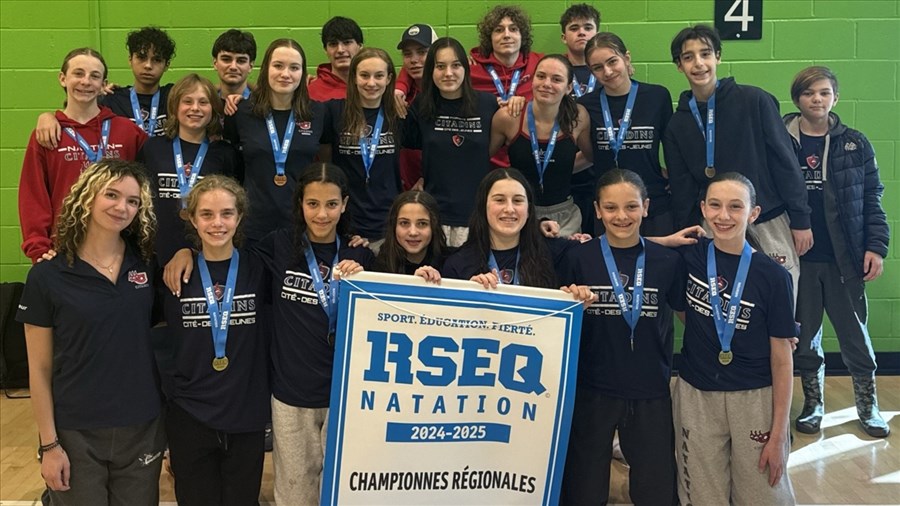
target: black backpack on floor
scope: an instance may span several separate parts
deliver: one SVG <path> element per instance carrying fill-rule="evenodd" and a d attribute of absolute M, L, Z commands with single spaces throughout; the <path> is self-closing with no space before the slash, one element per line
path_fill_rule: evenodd
<path fill-rule="evenodd" d="M 0 284 L 0 388 L 7 389 L 29 388 L 29 377 L 26 344 L 23 324 L 16 321 L 15 317 L 24 286 L 21 282 L 5 282 Z"/>

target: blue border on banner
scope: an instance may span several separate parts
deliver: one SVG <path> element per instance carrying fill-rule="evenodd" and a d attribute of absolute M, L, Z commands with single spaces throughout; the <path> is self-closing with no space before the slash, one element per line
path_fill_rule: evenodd
<path fill-rule="evenodd" d="M 565 319 L 564 354 L 559 385 L 557 409 L 553 429 L 552 440 L 542 505 L 558 504 L 574 404 L 577 362 L 581 330 L 581 318 L 574 317 L 576 311 L 582 312 L 582 305 L 566 310 L 575 301 L 485 291 L 449 289 L 432 286 L 409 286 L 392 283 L 353 280 L 353 285 L 341 282 L 338 324 L 336 339 L 326 454 L 320 501 L 320 505 L 337 505 L 343 449 L 343 435 L 346 416 L 347 389 L 349 382 L 349 355 L 353 338 L 349 335 L 350 322 L 354 320 L 357 299 L 378 299 L 395 302 L 421 302 L 423 298 L 451 306 L 488 308 L 515 312 L 519 314 L 544 315 L 551 313 Z"/>

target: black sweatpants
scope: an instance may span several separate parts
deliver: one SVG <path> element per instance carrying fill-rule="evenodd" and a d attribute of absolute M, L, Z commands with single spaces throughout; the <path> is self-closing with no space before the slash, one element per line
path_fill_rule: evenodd
<path fill-rule="evenodd" d="M 576 506 L 606 504 L 609 498 L 610 465 L 612 457 L 612 440 L 618 428 L 621 449 L 630 468 L 629 483 L 631 500 L 636 505 L 677 505 L 677 484 L 671 397 L 646 400 L 631 400 L 612 398 L 586 388 L 578 387 L 576 396 L 560 504 Z"/>
<path fill-rule="evenodd" d="M 175 476 L 175 494 L 179 506 L 201 505 L 258 506 L 264 460 L 264 430 L 245 433 L 226 433 L 209 428 L 176 404 L 170 402 L 166 422 L 172 470 Z"/>

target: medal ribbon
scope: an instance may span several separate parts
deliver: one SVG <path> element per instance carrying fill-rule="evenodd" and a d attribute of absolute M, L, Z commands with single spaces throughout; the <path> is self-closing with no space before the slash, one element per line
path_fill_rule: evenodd
<path fill-rule="evenodd" d="M 521 73 L 521 69 L 519 69 L 514 71 L 511 79 L 509 91 L 506 91 L 493 65 L 486 65 L 486 69 L 489 73 L 492 79 L 498 94 L 502 101 L 507 101 L 514 95 L 518 86 Z"/>
<path fill-rule="evenodd" d="M 689 106 L 693 116 L 706 142 L 706 167 L 714 167 L 715 139 L 715 90 L 707 102 L 707 119 L 705 129 L 704 123 L 700 115 L 696 99 L 693 95 L 689 102 Z M 716 90 L 720 82 L 716 81 Z"/>
<path fill-rule="evenodd" d="M 293 110 L 291 110 L 287 123 L 283 139 L 280 146 L 277 137 L 277 132 L 272 114 L 271 112 L 266 115 L 266 123 L 274 156 L 276 172 L 277 176 L 284 176 L 285 172 L 285 166 L 295 127 L 294 116 Z"/>
<path fill-rule="evenodd" d="M 561 127 L 556 119 L 554 122 L 548 143 L 544 154 L 543 161 L 541 159 L 535 120 L 533 110 L 533 103 L 529 102 L 526 109 L 529 132 L 532 150 L 539 178 L 539 184 L 541 193 L 543 193 L 543 185 L 544 175 L 548 166 L 551 161 L 557 138 Z"/>
<path fill-rule="evenodd" d="M 245 86 L 244 90 L 242 93 L 242 98 L 245 100 L 249 98 L 250 98 L 251 92 L 249 88 L 249 86 Z"/>
<path fill-rule="evenodd" d="M 360 150 L 366 175 L 366 182 L 368 183 L 372 165 L 376 156 L 382 128 L 384 120 L 384 112 L 383 107 L 379 107 L 378 114 L 370 137 L 360 136 L 359 141 Z"/>
<path fill-rule="evenodd" d="M 619 126 L 618 135 L 614 135 L 614 129 L 607 97 L 605 90 L 601 88 L 600 97 L 604 123 L 609 141 L 609 147 L 613 151 L 616 167 L 618 167 L 618 154 L 624 144 L 625 139 L 631 123 L 633 110 L 636 96 L 639 86 L 637 82 L 632 81 L 626 102 L 625 109 Z"/>
<path fill-rule="evenodd" d="M 154 94 L 151 101 L 151 108 L 147 126 L 145 126 L 142 116 L 141 110 L 137 94 L 133 87 L 130 92 L 130 99 L 132 107 L 135 124 L 145 131 L 150 137 L 153 137 L 156 128 L 160 97 L 160 90 L 158 89 Z"/>
<path fill-rule="evenodd" d="M 491 251 L 488 259 L 489 269 L 497 271 L 498 281 L 500 284 L 504 284 L 501 273 L 501 269 L 499 267 L 495 257 L 493 251 Z M 511 284 L 515 285 L 519 285 L 518 268 L 520 257 L 519 250 L 517 249 L 515 265 L 513 278 Z"/>
<path fill-rule="evenodd" d="M 105 149 L 108 143 L 111 123 L 111 119 L 107 118 L 102 122 L 101 131 L 101 137 L 96 152 L 91 149 L 91 147 L 81 135 L 71 127 L 66 127 L 63 131 L 78 144 L 90 162 L 95 163 L 99 162 L 104 156 Z"/>
<path fill-rule="evenodd" d="M 622 284 L 613 254 L 606 235 L 602 234 L 600 238 L 600 246 L 615 296 L 623 318 L 631 331 L 630 337 L 633 349 L 634 332 L 640 317 L 643 302 L 645 258 L 644 238 L 639 238 L 642 248 L 637 258 L 633 280 L 632 303 L 632 309 L 629 311 L 624 288 Z"/>
<path fill-rule="evenodd" d="M 751 262 L 752 250 L 749 243 L 745 242 L 736 274 L 730 299 L 726 307 L 726 314 L 723 316 L 717 282 L 717 274 L 714 242 L 710 241 L 707 254 L 707 273 L 710 295 L 710 303 L 717 332 L 722 351 L 728 353 L 731 349 L 731 343 L 735 330 L 738 311 L 742 294 Z"/>
<path fill-rule="evenodd" d="M 185 175 L 181 143 L 180 138 L 176 136 L 173 142 L 173 150 L 180 195 L 182 200 L 182 208 L 186 207 L 186 198 L 198 179 L 209 145 L 208 139 L 204 139 L 201 144 L 197 154 L 191 166 L 191 174 L 189 178 Z"/>
<path fill-rule="evenodd" d="M 325 284 L 320 272 L 317 260 L 310 241 L 304 234 L 304 238 L 306 242 L 305 256 L 308 266 L 309 273 L 313 281 L 314 287 L 321 307 L 328 317 L 329 325 L 329 333 L 334 332 L 336 328 L 337 306 L 338 293 L 339 289 L 338 284 L 338 280 L 335 280 L 333 275 L 335 266 L 339 263 L 340 239 L 336 237 L 336 252 L 331 266 L 328 293 L 326 293 Z"/>
<path fill-rule="evenodd" d="M 592 74 L 591 74 L 586 88 L 584 92 L 581 91 L 581 86 L 577 78 L 578 77 L 573 76 L 573 91 L 576 97 L 580 97 L 586 94 L 590 93 L 595 89 L 596 83 L 596 77 Z"/>
<path fill-rule="evenodd" d="M 229 325 L 239 263 L 239 253 L 236 248 L 232 254 L 222 301 L 220 306 L 216 299 L 214 286 L 211 279 L 206 261 L 202 253 L 198 254 L 198 264 L 211 323 L 212 336 L 216 358 L 226 358 L 226 345 Z"/>

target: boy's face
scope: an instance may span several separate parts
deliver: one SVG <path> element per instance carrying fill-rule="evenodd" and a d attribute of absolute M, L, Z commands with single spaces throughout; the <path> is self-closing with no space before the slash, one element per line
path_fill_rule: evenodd
<path fill-rule="evenodd" d="M 832 84 L 830 80 L 826 78 L 816 81 L 802 92 L 796 104 L 800 111 L 803 118 L 810 122 L 816 122 L 828 117 L 829 113 L 838 101 L 838 95 L 834 93 Z"/>
<path fill-rule="evenodd" d="M 138 52 L 130 54 L 129 61 L 135 80 L 146 86 L 154 86 L 158 85 L 164 72 L 166 71 L 169 65 L 161 56 L 157 56 L 153 47 L 144 52 Z"/>
<path fill-rule="evenodd" d="M 500 56 L 517 56 L 521 48 L 522 40 L 522 36 L 519 27 L 508 17 L 504 17 L 500 22 L 493 30 L 491 36 L 493 53 Z"/>
<path fill-rule="evenodd" d="M 582 55 L 586 44 L 597 32 L 598 27 L 594 20 L 582 18 L 578 18 L 570 21 L 566 26 L 561 38 L 562 42 L 567 46 L 569 52 L 572 54 Z"/>
<path fill-rule="evenodd" d="M 244 84 L 248 78 L 253 66 L 253 62 L 248 54 L 242 53 L 235 53 L 227 51 L 220 51 L 214 60 L 213 65 L 216 70 L 221 82 L 225 83 L 231 86 L 240 86 Z"/>
<path fill-rule="evenodd" d="M 403 63 L 403 67 L 412 78 L 417 81 L 422 79 L 426 57 L 428 52 L 428 48 L 414 41 L 409 41 L 402 47 Z"/>
<path fill-rule="evenodd" d="M 353 57 L 358 53 L 362 46 L 353 39 L 327 41 L 325 50 L 333 70 L 349 70 L 350 64 Z"/>
<path fill-rule="evenodd" d="M 682 46 L 682 51 L 677 66 L 680 72 L 684 73 L 687 78 L 692 89 L 697 88 L 706 88 L 715 84 L 716 80 L 716 69 L 720 61 L 719 55 L 715 53 L 712 47 L 705 40 L 689 39 Z"/>

